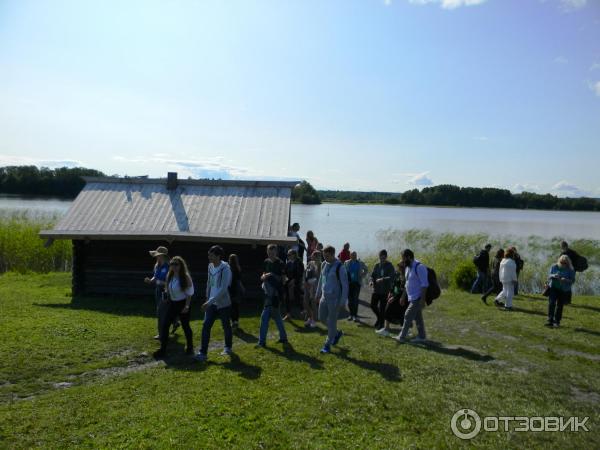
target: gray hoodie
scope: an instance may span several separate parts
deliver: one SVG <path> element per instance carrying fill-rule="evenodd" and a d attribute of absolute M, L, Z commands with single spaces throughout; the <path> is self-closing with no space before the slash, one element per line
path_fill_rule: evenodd
<path fill-rule="evenodd" d="M 325 262 L 322 264 L 321 273 L 317 286 L 316 297 L 319 301 L 334 302 L 338 302 L 337 305 L 346 305 L 348 301 L 348 277 L 347 272 L 343 264 L 336 258 L 332 264 Z M 338 266 L 339 264 L 339 280 L 337 274 Z"/>
<path fill-rule="evenodd" d="M 219 266 L 215 267 L 211 262 L 208 267 L 208 279 L 206 287 L 206 293 L 207 303 L 210 305 L 215 305 L 219 309 L 227 307 L 231 305 L 231 301 L 228 288 L 231 284 L 232 274 L 229 266 L 227 262 L 222 262 Z"/>

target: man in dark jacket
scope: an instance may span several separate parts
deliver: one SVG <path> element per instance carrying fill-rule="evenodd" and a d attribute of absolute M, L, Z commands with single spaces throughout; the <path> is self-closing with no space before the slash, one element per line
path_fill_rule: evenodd
<path fill-rule="evenodd" d="M 392 289 L 395 276 L 395 270 L 393 264 L 387 260 L 387 251 L 382 249 L 379 253 L 379 263 L 376 264 L 371 275 L 370 285 L 373 289 L 371 301 L 371 307 L 377 318 L 375 328 L 377 330 L 384 328 L 385 322 L 385 312 L 388 296 Z"/>
<path fill-rule="evenodd" d="M 477 270 L 477 277 L 475 281 L 472 286 L 471 291 L 472 294 L 481 293 L 485 292 L 487 290 L 489 277 L 489 270 L 490 258 L 489 253 L 492 247 L 491 244 L 487 244 L 474 259 L 473 261 L 476 266 Z"/>

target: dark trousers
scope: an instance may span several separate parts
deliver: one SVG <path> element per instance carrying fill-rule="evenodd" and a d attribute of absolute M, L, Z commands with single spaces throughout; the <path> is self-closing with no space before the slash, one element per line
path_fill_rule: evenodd
<path fill-rule="evenodd" d="M 358 313 L 359 297 L 361 287 L 360 283 L 352 282 L 349 284 L 348 303 L 349 311 L 351 316 L 357 317 Z"/>
<path fill-rule="evenodd" d="M 207 354 L 210 339 L 210 335 L 213 324 L 219 318 L 223 327 L 225 339 L 225 347 L 232 348 L 232 331 L 230 319 L 231 313 L 231 306 L 223 308 L 217 309 L 216 305 L 211 305 L 206 309 L 202 330 L 202 336 L 200 353 Z"/>
<path fill-rule="evenodd" d="M 551 288 L 549 296 L 548 315 L 548 321 L 552 323 L 560 324 L 562 318 L 563 308 L 566 301 L 569 293 L 560 290 L 555 288 Z"/>
<path fill-rule="evenodd" d="M 168 339 L 170 326 L 177 317 L 179 316 L 186 339 L 187 347 L 191 348 L 193 347 L 192 334 L 192 330 L 190 326 L 190 314 L 191 308 L 189 308 L 187 313 L 183 314 L 181 312 L 185 306 L 186 302 L 185 300 L 177 301 L 168 300 L 164 306 L 165 308 L 165 316 L 161 323 L 161 330 L 160 334 L 161 350 L 166 350 Z"/>
<path fill-rule="evenodd" d="M 378 329 L 383 328 L 385 323 L 385 311 L 387 304 L 387 293 L 379 293 L 373 292 L 371 299 L 371 308 L 377 318 L 375 325 L 375 328 Z"/>
<path fill-rule="evenodd" d="M 488 272 L 477 269 L 477 276 L 471 288 L 471 294 L 480 293 L 485 293 L 488 289 Z"/>
<path fill-rule="evenodd" d="M 496 280 L 494 280 L 492 285 L 488 290 L 484 292 L 483 297 L 487 297 L 492 294 L 499 294 L 502 290 L 502 286 L 500 282 L 496 282 Z"/>
<path fill-rule="evenodd" d="M 234 322 L 238 322 L 239 320 L 239 299 L 236 299 L 232 298 L 231 313 L 231 321 Z"/>

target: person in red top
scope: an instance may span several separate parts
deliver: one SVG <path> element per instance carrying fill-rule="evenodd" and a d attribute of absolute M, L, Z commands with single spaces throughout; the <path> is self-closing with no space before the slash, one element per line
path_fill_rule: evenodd
<path fill-rule="evenodd" d="M 342 264 L 351 259 L 350 245 L 349 243 L 345 243 L 342 250 L 340 252 L 338 256 L 338 258 L 342 263 Z"/>

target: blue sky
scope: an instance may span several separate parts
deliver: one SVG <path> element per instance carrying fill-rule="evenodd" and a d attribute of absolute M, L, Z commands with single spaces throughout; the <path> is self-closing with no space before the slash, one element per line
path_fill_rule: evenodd
<path fill-rule="evenodd" d="M 445 183 L 467 186 L 493 186 L 574 196 L 600 194 L 600 0 L 379 0 L 225 1 L 84 1 L 0 0 L 0 164 L 81 165 L 114 174 L 163 176 L 172 169 L 184 176 L 226 178 L 305 178 L 319 188 L 394 191 Z"/>

